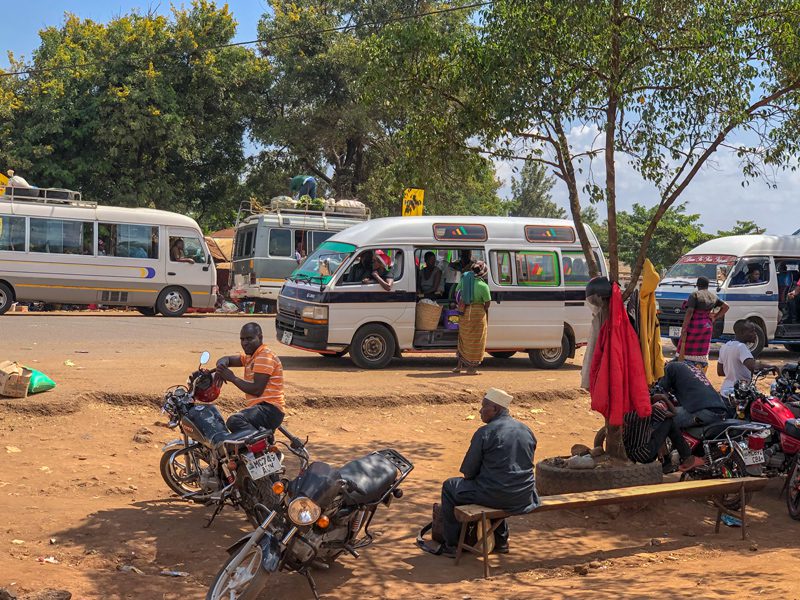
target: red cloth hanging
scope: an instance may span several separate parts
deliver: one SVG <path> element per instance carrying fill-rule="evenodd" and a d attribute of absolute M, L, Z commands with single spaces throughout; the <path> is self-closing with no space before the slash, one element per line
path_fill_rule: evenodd
<path fill-rule="evenodd" d="M 590 380 L 591 408 L 604 416 L 612 426 L 623 425 L 623 415 L 634 410 L 641 418 L 651 415 L 651 405 L 639 340 L 627 317 L 619 285 L 613 282 L 611 296 L 609 302 L 609 317 L 601 327 L 591 365 Z"/>

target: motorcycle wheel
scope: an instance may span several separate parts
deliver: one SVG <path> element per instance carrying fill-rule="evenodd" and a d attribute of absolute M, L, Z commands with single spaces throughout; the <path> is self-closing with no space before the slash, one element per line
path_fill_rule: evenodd
<path fill-rule="evenodd" d="M 794 466 L 788 478 L 787 491 L 787 506 L 790 517 L 795 520 L 800 520 L 800 461 L 796 460 Z"/>
<path fill-rule="evenodd" d="M 240 464 L 237 469 L 236 476 L 242 498 L 240 504 L 252 526 L 256 527 L 263 521 L 266 516 L 263 512 L 258 510 L 255 505 L 259 503 L 270 509 L 274 508 L 279 502 L 279 497 L 275 495 L 272 489 L 272 484 L 279 479 L 274 474 L 256 481 L 251 478 L 244 464 Z"/>
<path fill-rule="evenodd" d="M 266 586 L 270 574 L 261 568 L 262 556 L 263 552 L 260 546 L 256 546 L 246 551 L 239 551 L 230 556 L 220 570 L 212 583 L 205 600 L 256 600 Z"/>
<path fill-rule="evenodd" d="M 199 474 L 188 476 L 189 471 L 185 453 L 183 460 L 178 459 L 171 461 L 172 456 L 182 451 L 183 446 L 172 451 L 163 452 L 160 462 L 160 469 L 161 475 L 165 482 L 171 490 L 179 496 L 183 497 L 187 494 L 197 494 L 192 497 L 193 501 L 203 503 L 209 499 L 210 494 L 198 494 L 201 489 L 199 483 Z M 191 452 L 200 467 L 208 466 L 207 462 L 199 453 Z"/>

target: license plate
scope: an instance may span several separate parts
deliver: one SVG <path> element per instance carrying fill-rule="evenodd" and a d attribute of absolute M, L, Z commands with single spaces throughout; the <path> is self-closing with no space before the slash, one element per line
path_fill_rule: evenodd
<path fill-rule="evenodd" d="M 742 452 L 745 465 L 755 465 L 764 463 L 765 459 L 763 450 L 759 450 L 743 449 Z"/>
<path fill-rule="evenodd" d="M 274 453 L 269 452 L 259 457 L 255 457 L 252 453 L 245 454 L 245 465 L 252 479 L 257 480 L 262 478 L 270 474 L 280 471 L 281 465 L 279 457 Z"/>
<path fill-rule="evenodd" d="M 672 326 L 670 327 L 669 328 L 669 337 L 674 338 L 678 338 L 681 336 L 681 332 L 682 328 L 677 326 Z"/>
<path fill-rule="evenodd" d="M 286 345 L 291 345 L 291 344 L 293 337 L 293 333 L 289 331 L 284 331 L 282 335 L 281 342 Z"/>

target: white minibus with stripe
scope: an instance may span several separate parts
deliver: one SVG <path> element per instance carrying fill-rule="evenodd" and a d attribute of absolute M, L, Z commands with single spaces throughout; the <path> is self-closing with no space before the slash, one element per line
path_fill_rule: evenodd
<path fill-rule="evenodd" d="M 354 363 L 361 368 L 381 368 L 403 353 L 456 351 L 459 331 L 443 321 L 436 329 L 418 330 L 415 325 L 416 306 L 420 296 L 417 274 L 427 252 L 433 252 L 444 271 L 442 295 L 436 301 L 452 311 L 458 271 L 450 266 L 466 250 L 477 260 L 484 260 L 489 268 L 488 279 L 492 300 L 489 312 L 487 352 L 497 358 L 509 358 L 518 352 L 526 352 L 535 366 L 555 369 L 587 342 L 592 314 L 585 304 L 585 287 L 590 277 L 573 222 L 567 220 L 463 216 L 388 217 L 355 225 L 325 241 L 289 278 L 280 291 L 276 324 L 278 341 L 290 346 L 330 356 L 341 356 L 349 352 Z M 380 250 L 391 256 L 393 283 L 389 292 L 376 283 L 365 283 L 350 275 L 364 253 Z M 585 230 L 604 275 L 607 271 L 598 242 L 590 227 Z"/>
<path fill-rule="evenodd" d="M 166 316 L 181 316 L 189 307 L 206 308 L 214 306 L 217 292 L 215 268 L 198 224 L 190 217 L 170 212 L 140 208 L 106 207 L 82 200 L 80 193 L 67 190 L 6 187 L 0 198 L 0 314 L 6 313 L 14 302 L 41 302 L 57 304 L 95 304 L 136 307 L 144 314 L 152 315 L 158 312 Z"/>

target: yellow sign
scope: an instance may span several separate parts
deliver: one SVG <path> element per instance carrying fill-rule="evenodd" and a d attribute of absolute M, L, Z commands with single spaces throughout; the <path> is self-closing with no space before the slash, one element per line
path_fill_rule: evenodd
<path fill-rule="evenodd" d="M 5 186 L 8 182 L 8 178 L 2 173 L 0 173 L 0 194 L 3 194 L 5 190 Z"/>
<path fill-rule="evenodd" d="M 403 193 L 402 216 L 422 216 L 423 212 L 424 196 L 424 189 L 414 188 L 406 188 Z"/>

